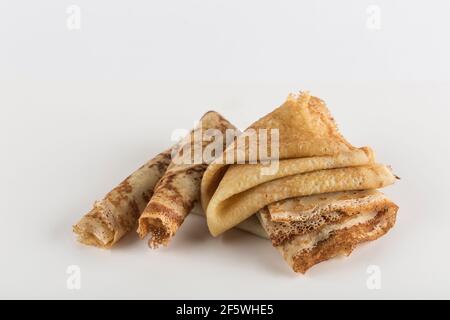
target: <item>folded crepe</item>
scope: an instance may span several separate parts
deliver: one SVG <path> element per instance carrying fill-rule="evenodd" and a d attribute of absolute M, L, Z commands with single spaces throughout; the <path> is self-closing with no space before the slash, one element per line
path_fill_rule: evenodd
<path fill-rule="evenodd" d="M 156 186 L 153 196 L 140 217 L 137 231 L 142 240 L 150 233 L 149 246 L 155 248 L 161 245 L 167 245 L 196 203 L 200 198 L 200 183 L 207 166 L 208 165 L 201 156 L 200 160 L 194 150 L 202 151 L 211 143 L 210 139 L 206 139 L 204 133 L 211 129 L 219 130 L 222 136 L 222 144 L 220 149 L 215 151 L 222 153 L 226 146 L 227 139 L 223 139 L 227 134 L 227 129 L 237 130 L 233 125 L 216 112 L 211 111 L 205 114 L 201 119 L 197 127 L 182 141 L 178 150 L 173 156 L 172 162 L 163 176 Z"/>
<path fill-rule="evenodd" d="M 349 255 L 357 245 L 363 242 L 377 239 L 386 233 L 394 224 L 398 207 L 383 194 L 376 190 L 363 190 L 365 191 L 341 192 L 288 199 L 268 206 L 260 210 L 258 216 L 264 228 L 268 234 L 272 242 L 295 272 L 305 273 L 309 268 L 318 263 L 340 255 Z"/>
<path fill-rule="evenodd" d="M 269 239 L 269 237 L 258 218 L 257 215 L 253 215 L 247 219 L 237 225 L 235 228 L 249 233 L 264 239 Z M 206 218 L 205 214 L 199 202 L 197 202 L 192 210 L 190 214 L 192 214 Z"/>
<path fill-rule="evenodd" d="M 251 216 L 270 203 L 293 197 L 340 191 L 380 188 L 395 182 L 395 177 L 388 167 L 375 163 L 373 151 L 369 147 L 356 148 L 349 144 L 339 132 L 323 101 L 304 92 L 298 97 L 292 96 L 280 107 L 255 123 L 246 130 L 279 129 L 279 159 L 271 159 L 272 150 L 268 151 L 269 156 L 265 158 L 258 157 L 259 163 L 255 165 L 243 164 L 227 164 L 225 157 L 231 148 L 238 149 L 238 139 L 245 139 L 244 135 L 239 136 L 227 149 L 221 157 L 212 162 L 205 172 L 201 187 L 202 197 L 202 206 L 206 213 L 208 225 L 213 236 L 218 235 Z M 278 162 L 279 169 L 272 174 L 263 174 L 264 161 Z M 246 148 L 244 153 L 240 153 L 242 158 L 236 161 L 248 159 L 250 150 Z"/>
<path fill-rule="evenodd" d="M 123 181 L 111 191 L 101 201 L 96 201 L 92 210 L 84 216 L 81 219 L 77 224 L 73 226 L 73 230 L 78 236 L 78 241 L 87 245 L 91 245 L 103 248 L 110 248 L 122 238 L 126 234 L 134 228 L 141 213 L 146 206 L 152 196 L 154 188 L 157 183 L 163 175 L 170 163 L 171 159 L 171 148 L 159 154 L 142 166 Z"/>
<path fill-rule="evenodd" d="M 373 151 L 368 147 L 356 148 L 346 141 L 338 131 L 335 123 L 323 101 L 306 93 L 295 96 L 291 95 L 284 104 L 252 125 L 227 148 L 223 155 L 210 164 L 204 175 L 201 186 L 202 206 L 206 213 L 209 230 L 213 236 L 217 236 L 259 212 L 263 218 L 268 206 L 273 210 L 279 202 L 291 198 L 304 197 L 332 193 L 374 189 L 385 187 L 395 182 L 395 177 L 387 166 L 376 163 Z M 268 153 L 257 153 L 257 164 L 249 164 L 248 161 L 251 157 L 250 143 L 246 141 L 246 131 L 258 132 L 278 129 L 279 145 L 267 143 Z M 284 210 L 281 215 L 273 213 L 273 223 L 287 218 L 287 223 L 294 223 Z M 279 169 L 269 174 L 264 169 L 268 163 L 276 164 Z M 273 234 L 267 220 L 262 219 L 263 225 L 271 239 Z M 236 161 L 233 165 L 227 163 L 227 154 L 236 154 Z M 348 251 L 336 246 L 335 252 Z M 318 197 L 309 199 L 316 205 Z M 366 239 L 372 239 L 367 230 Z M 263 142 L 258 139 L 258 146 Z M 298 266 L 297 271 L 303 270 Z M 296 243 L 290 245 L 295 247 Z"/>

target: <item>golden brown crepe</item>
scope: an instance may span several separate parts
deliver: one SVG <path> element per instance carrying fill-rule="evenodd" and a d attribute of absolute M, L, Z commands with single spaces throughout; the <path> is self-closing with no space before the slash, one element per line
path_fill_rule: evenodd
<path fill-rule="evenodd" d="M 249 233 L 264 239 L 269 239 L 267 232 L 265 231 L 256 215 L 253 215 L 236 226 L 235 228 Z M 192 210 L 190 214 L 192 214 L 200 216 L 204 218 L 206 218 L 205 214 L 199 202 L 197 202 Z"/>
<path fill-rule="evenodd" d="M 202 159 L 198 162 L 190 163 L 194 158 L 194 152 L 189 153 L 177 152 L 166 172 L 156 187 L 153 196 L 139 219 L 139 226 L 137 231 L 140 237 L 144 238 L 150 233 L 149 247 L 155 248 L 161 245 L 167 245 L 197 201 L 200 199 L 200 185 L 203 174 L 208 164 Z M 199 124 L 183 141 L 180 150 L 195 150 L 197 147 L 200 151 L 212 142 L 205 139 L 203 139 L 203 135 L 198 133 L 213 129 L 219 130 L 225 137 L 227 129 L 237 130 L 236 128 L 219 114 L 215 112 L 208 112 L 201 119 Z M 227 140 L 222 138 L 221 153 L 225 149 Z M 194 143 L 194 137 L 200 138 L 198 147 Z"/>
<path fill-rule="evenodd" d="M 374 163 L 373 151 L 369 147 L 357 148 L 350 145 L 339 133 L 323 101 L 302 93 L 298 98 L 291 97 L 280 107 L 252 125 L 249 129 L 279 129 L 279 170 L 269 175 L 263 175 L 261 170 L 265 165 L 234 164 L 230 165 L 224 164 L 223 156 L 212 163 L 205 173 L 202 182 L 202 206 L 206 213 L 208 226 L 212 235 L 216 236 L 238 224 L 249 217 L 268 204 L 292 197 L 330 192 L 383 187 L 393 183 L 395 178 L 388 167 Z M 228 149 L 237 148 L 237 141 L 228 147 Z M 249 157 L 248 153 L 242 156 Z"/>
<path fill-rule="evenodd" d="M 339 255 L 349 255 L 356 246 L 363 242 L 376 239 L 385 234 L 394 224 L 398 207 L 383 194 L 376 190 L 366 190 L 351 192 L 339 192 L 314 196 L 300 197 L 283 201 L 260 210 L 258 216 L 264 228 L 272 241 L 273 245 L 277 248 L 294 271 L 304 273 L 315 264 Z M 283 216 L 284 221 L 274 221 L 273 216 Z"/>
<path fill-rule="evenodd" d="M 275 129 L 279 131 L 279 140 L 278 157 L 280 160 L 333 155 L 341 152 L 348 152 L 356 149 L 347 142 L 338 131 L 335 123 L 323 101 L 304 92 L 298 97 L 294 95 L 290 95 L 284 104 L 250 126 L 245 132 L 253 130 L 257 131 Z M 202 207 L 207 213 L 207 208 L 212 197 L 216 191 L 218 185 L 229 166 L 225 158 L 228 153 L 237 153 L 235 162 L 246 160 L 250 157 L 249 144 L 245 144 L 245 149 L 238 153 L 239 141 L 242 145 L 242 140 L 246 139 L 246 135 L 241 135 L 236 142 L 232 143 L 224 154 L 209 165 L 202 181 Z M 271 149 L 271 138 L 269 134 L 267 157 L 262 157 L 258 152 L 257 161 L 271 160 L 276 151 Z M 247 169 L 256 172 L 258 168 Z"/>
<path fill-rule="evenodd" d="M 73 231 L 78 235 L 78 239 L 82 244 L 97 246 L 103 248 L 110 248 L 135 226 L 140 215 L 152 196 L 154 187 L 163 175 L 170 163 L 171 159 L 171 149 L 161 153 L 139 168 L 105 196 L 102 200 L 95 202 L 93 209 L 83 217 L 77 224 L 73 226 Z"/>
<path fill-rule="evenodd" d="M 378 165 L 366 166 L 332 169 L 316 171 L 290 176 L 257 186 L 224 200 L 220 197 L 220 203 L 214 220 L 208 220 L 208 225 L 213 235 L 216 235 L 215 230 L 228 230 L 255 213 L 265 206 L 274 202 L 293 197 L 341 191 L 380 188 L 393 183 L 395 179 L 390 170 L 384 166 Z M 218 197 L 222 194 L 218 193 Z"/>
<path fill-rule="evenodd" d="M 349 254 L 358 243 L 378 238 L 387 232 L 395 222 L 397 206 L 376 190 L 394 183 L 396 178 L 389 167 L 376 163 L 373 151 L 368 147 L 356 148 L 346 141 L 338 131 L 333 119 L 323 101 L 306 93 L 290 97 L 284 104 L 252 125 L 228 147 L 222 156 L 214 161 L 206 170 L 201 184 L 202 206 L 206 213 L 208 226 L 212 235 L 216 236 L 258 213 L 261 222 L 269 237 L 295 271 L 304 272 L 313 265 L 342 253 Z M 279 145 L 268 143 L 269 153 L 257 153 L 258 164 L 251 164 L 251 143 L 246 143 L 247 133 L 264 131 L 278 130 Z M 227 162 L 229 153 L 237 156 L 234 163 Z M 277 169 L 267 174 L 267 161 Z M 263 143 L 258 137 L 258 148 Z"/>
<path fill-rule="evenodd" d="M 345 191 L 330 193 L 326 193 L 286 199 L 278 202 L 272 203 L 267 206 L 270 216 L 271 221 L 280 222 L 301 222 L 314 221 L 321 218 L 322 215 L 326 215 L 332 212 L 341 212 L 345 211 L 347 213 L 356 211 L 356 213 L 361 209 L 360 205 L 369 203 L 372 204 L 385 201 L 385 197 L 382 193 L 375 189 L 366 189 L 368 190 Z"/>

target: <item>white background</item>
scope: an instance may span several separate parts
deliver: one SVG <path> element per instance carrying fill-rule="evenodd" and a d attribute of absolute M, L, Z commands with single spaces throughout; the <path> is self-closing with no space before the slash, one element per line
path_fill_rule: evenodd
<path fill-rule="evenodd" d="M 446 1 L 229 1 L 15 1 L 0 1 L 0 213 L 0 298 L 278 298 L 293 299 L 318 298 L 450 298 L 449 249 L 450 215 L 448 211 L 450 184 L 449 118 L 450 67 L 449 58 L 450 2 Z M 326 100 L 344 135 L 356 146 L 369 145 L 376 150 L 379 161 L 391 165 L 402 180 L 384 191 L 400 206 L 397 225 L 388 235 L 375 242 L 361 246 L 348 258 L 337 259 L 317 265 L 304 276 L 294 274 L 269 242 L 239 231 L 231 231 L 218 238 L 210 238 L 203 218 L 192 216 L 188 218 L 168 248 L 152 251 L 132 233 L 110 252 L 78 245 L 70 227 L 103 195 L 148 159 L 171 144 L 170 137 L 175 128 L 189 128 L 209 109 L 217 110 L 240 128 L 244 128 L 283 102 L 287 93 L 306 89 Z M 66 9 L 73 3 L 81 8 L 81 30 L 68 30 Z M 81 270 L 81 290 L 68 290 L 66 268 L 77 264 Z M 369 265 L 379 266 L 381 273 L 381 290 L 369 290 L 366 284 Z M 374 30 L 367 26 L 369 5 L 378 5 L 381 14 L 380 29 Z"/>

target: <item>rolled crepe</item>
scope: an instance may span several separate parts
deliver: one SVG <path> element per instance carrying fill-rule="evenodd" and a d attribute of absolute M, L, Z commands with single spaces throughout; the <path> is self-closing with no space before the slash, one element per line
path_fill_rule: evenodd
<path fill-rule="evenodd" d="M 283 201 L 260 210 L 258 216 L 273 244 L 281 253 L 284 258 L 295 272 L 305 273 L 312 266 L 322 261 L 341 255 L 349 255 L 358 244 L 376 239 L 387 233 L 394 224 L 398 207 L 383 194 L 376 190 L 365 190 L 352 192 L 339 192 L 317 196 L 300 197 Z M 274 217 L 282 217 L 283 221 L 274 221 Z"/>
<path fill-rule="evenodd" d="M 77 224 L 73 226 L 73 230 L 78 236 L 78 241 L 87 245 L 91 245 L 103 248 L 110 248 L 122 238 L 127 233 L 134 228 L 140 215 L 152 196 L 154 188 L 157 183 L 163 175 L 170 163 L 171 159 L 171 149 L 159 154 L 142 166 L 123 181 L 115 188 L 106 195 L 102 200 L 95 202 L 93 209 L 83 217 Z"/>
<path fill-rule="evenodd" d="M 78 235 L 78 241 L 84 244 L 105 248 L 110 248 L 135 227 L 138 219 L 152 197 L 154 189 L 157 183 L 163 176 L 171 162 L 171 155 L 174 151 L 180 149 L 178 144 L 159 154 L 142 166 L 123 181 L 111 191 L 101 200 L 95 202 L 94 207 L 73 226 L 73 231 Z M 256 217 L 252 217 L 236 227 L 258 236 L 267 238 L 267 235 Z M 203 210 L 194 210 L 199 214 L 204 216 Z"/>
<path fill-rule="evenodd" d="M 144 238 L 150 233 L 149 247 L 156 248 L 161 245 L 167 245 L 196 203 L 200 198 L 200 183 L 207 165 L 204 159 L 194 159 L 195 155 L 194 152 L 188 153 L 181 150 L 203 150 L 211 141 L 204 139 L 204 135 L 200 133 L 212 129 L 219 130 L 224 138 L 227 129 L 238 130 L 219 114 L 215 112 L 208 112 L 201 119 L 199 124 L 183 141 L 178 152 L 173 157 L 173 161 L 168 168 L 166 172 L 157 185 L 153 196 L 139 219 L 139 225 L 137 231 L 140 237 Z M 227 139 L 222 139 L 222 143 L 220 153 L 226 148 Z M 199 146 L 194 146 L 199 141 Z"/>
<path fill-rule="evenodd" d="M 246 161 L 250 156 L 249 145 L 239 140 L 246 139 L 245 134 L 240 136 L 229 146 L 224 154 L 210 165 L 204 175 L 201 186 L 202 198 L 202 206 L 206 213 L 208 226 L 212 235 L 216 236 L 238 224 L 257 212 L 268 204 L 288 198 L 330 192 L 379 188 L 393 183 L 395 178 L 388 167 L 374 163 L 373 151 L 369 147 L 356 148 L 346 141 L 338 131 L 333 119 L 323 101 L 304 92 L 298 97 L 292 96 L 280 107 L 255 123 L 245 131 L 278 129 L 279 133 L 279 151 L 274 153 L 269 143 L 268 156 L 264 158 L 258 153 L 258 165 L 242 164 L 227 164 L 226 155 L 233 152 L 242 158 L 236 161 Z M 263 174 L 263 169 L 267 164 L 261 163 L 268 160 L 278 164 L 278 170 L 270 174 Z M 239 152 L 239 145 L 245 145 L 244 152 Z M 279 159 L 274 159 L 272 154 L 279 154 Z"/>

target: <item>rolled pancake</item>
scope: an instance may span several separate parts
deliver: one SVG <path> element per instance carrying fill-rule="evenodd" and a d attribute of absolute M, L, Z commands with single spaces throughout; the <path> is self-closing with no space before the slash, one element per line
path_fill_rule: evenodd
<path fill-rule="evenodd" d="M 246 130 L 265 129 L 279 129 L 279 152 L 269 151 L 267 158 L 262 158 L 258 152 L 258 164 L 227 164 L 226 155 L 233 152 L 242 158 L 235 159 L 237 163 L 250 157 L 249 144 L 241 142 L 245 147 L 245 152 L 238 153 L 239 139 L 245 139 L 245 133 L 229 146 L 223 155 L 217 159 L 207 168 L 202 181 L 202 206 L 206 213 L 208 226 L 212 235 L 216 236 L 245 220 L 268 204 L 288 198 L 329 192 L 379 188 L 394 183 L 395 177 L 387 167 L 375 163 L 373 152 L 369 147 L 356 148 L 349 144 L 338 131 L 333 119 L 323 101 L 306 93 L 302 93 L 298 97 L 290 96 L 282 106 L 258 121 Z M 278 170 L 270 174 L 263 174 L 262 169 L 268 165 L 261 163 L 268 160 L 278 165 Z M 272 159 L 272 154 L 279 154 L 279 159 Z"/>
<path fill-rule="evenodd" d="M 159 154 L 142 166 L 123 181 L 100 201 L 96 201 L 92 210 L 84 216 L 81 219 L 77 224 L 73 226 L 73 230 L 78 236 L 78 241 L 87 245 L 91 245 L 103 248 L 110 248 L 135 226 L 140 214 L 144 209 L 152 196 L 154 188 L 157 183 L 163 175 L 170 163 L 171 159 L 171 149 Z"/>
<path fill-rule="evenodd" d="M 155 248 L 161 245 L 167 245 L 197 201 L 200 199 L 200 185 L 203 174 L 208 164 L 202 159 L 194 159 L 195 155 L 194 152 L 188 153 L 181 152 L 181 150 L 203 150 L 211 141 L 205 139 L 202 133 L 210 129 L 215 129 L 221 131 L 222 137 L 226 136 L 226 129 L 238 130 L 219 114 L 211 111 L 205 114 L 201 119 L 198 126 L 183 140 L 178 152 L 174 155 L 171 163 L 166 172 L 157 185 L 153 196 L 139 219 L 139 225 L 137 231 L 140 237 L 144 238 L 150 233 L 149 247 Z M 223 139 L 223 145 L 220 151 L 221 153 L 226 147 L 227 139 Z M 197 140 L 193 139 L 197 136 Z"/>
<path fill-rule="evenodd" d="M 305 273 L 312 266 L 322 261 L 341 255 L 349 255 L 358 244 L 367 241 L 375 240 L 388 232 L 395 223 L 398 207 L 380 192 L 373 190 L 345 194 L 337 193 L 326 195 L 328 204 L 319 208 L 313 216 L 309 209 L 302 210 L 302 205 L 310 201 L 309 197 L 301 197 L 289 200 L 298 203 L 293 205 L 300 211 L 293 212 L 289 207 L 288 216 L 292 217 L 296 215 L 304 217 L 299 221 L 298 217 L 289 222 L 279 222 L 271 220 L 271 213 L 282 212 L 282 207 L 288 208 L 286 203 L 277 208 L 266 207 L 259 212 L 258 216 L 264 228 L 275 246 L 295 272 Z M 342 197 L 346 198 L 346 203 L 338 199 Z"/>

